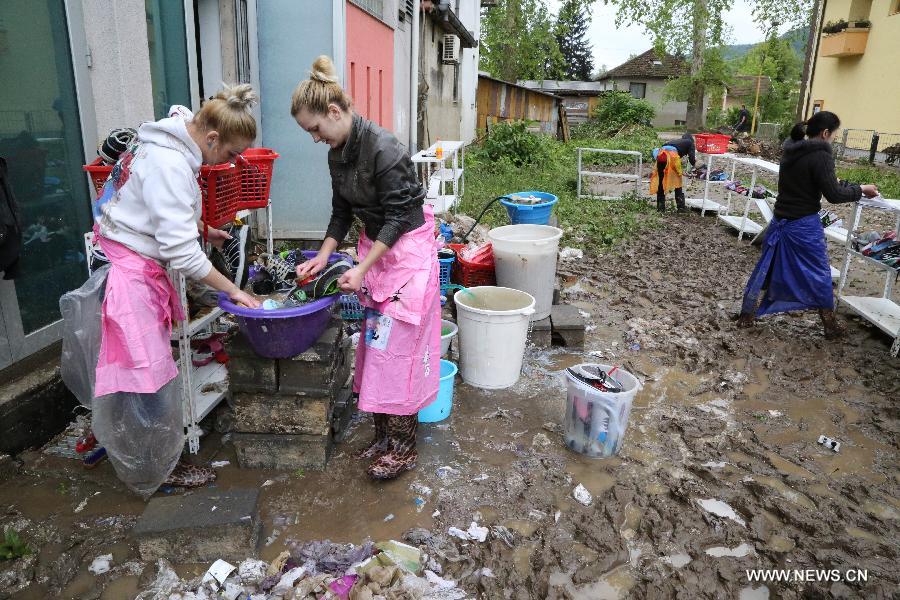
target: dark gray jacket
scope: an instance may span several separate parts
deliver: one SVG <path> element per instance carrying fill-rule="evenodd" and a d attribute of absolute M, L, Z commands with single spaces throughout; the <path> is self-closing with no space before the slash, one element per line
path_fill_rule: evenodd
<path fill-rule="evenodd" d="M 858 201 L 862 194 L 860 185 L 839 181 L 836 175 L 831 144 L 820 139 L 806 139 L 798 141 L 789 138 L 784 143 L 779 172 L 778 194 L 774 208 L 775 216 L 781 218 L 796 219 L 816 213 L 821 209 L 821 198 L 823 194 L 830 203 L 846 203 Z"/>
<path fill-rule="evenodd" d="M 341 243 L 349 231 L 354 215 L 360 218 L 370 239 L 382 242 L 391 247 L 403 233 L 417 229 L 424 224 L 423 204 L 425 192 L 419 182 L 409 155 L 394 135 L 368 120 L 354 113 L 351 134 L 342 148 L 329 150 L 328 159 L 333 191 L 332 214 L 326 234 Z"/>
<path fill-rule="evenodd" d="M 685 133 L 680 139 L 667 141 L 664 145 L 672 146 L 676 148 L 680 157 L 688 156 L 691 165 L 696 167 L 695 144 L 692 134 Z"/>

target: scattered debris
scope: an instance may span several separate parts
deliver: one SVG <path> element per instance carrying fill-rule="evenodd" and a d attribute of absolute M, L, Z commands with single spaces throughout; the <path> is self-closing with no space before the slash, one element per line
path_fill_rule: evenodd
<path fill-rule="evenodd" d="M 473 541 L 484 542 L 486 539 L 489 531 L 487 527 L 480 527 L 474 520 L 466 532 L 456 527 L 450 527 L 448 530 L 448 534 L 464 541 Z"/>
<path fill-rule="evenodd" d="M 584 254 L 583 250 L 575 248 L 570 247 L 566 247 L 561 249 L 559 253 L 559 260 L 580 260 L 584 258 Z"/>
<path fill-rule="evenodd" d="M 231 461 L 225 460 L 221 460 L 223 461 L 214 461 L 209 464 L 213 468 L 221 468 L 229 465 Z"/>
<path fill-rule="evenodd" d="M 589 506 L 593 503 L 593 498 L 591 494 L 582 484 L 578 484 L 574 490 L 572 494 L 575 500 L 581 504 L 585 506 Z"/>
<path fill-rule="evenodd" d="M 821 435 L 818 439 L 818 443 L 832 450 L 837 454 L 840 450 L 841 443 L 827 436 Z"/>
<path fill-rule="evenodd" d="M 108 572 L 111 567 L 111 562 L 113 558 L 112 554 L 107 554 L 96 557 L 88 568 L 88 571 L 95 575 L 99 575 Z"/>

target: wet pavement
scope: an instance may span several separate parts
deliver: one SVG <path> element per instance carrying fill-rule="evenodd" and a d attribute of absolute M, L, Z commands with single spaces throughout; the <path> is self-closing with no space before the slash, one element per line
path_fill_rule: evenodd
<path fill-rule="evenodd" d="M 203 439 L 201 460 L 230 460 L 219 472 L 218 488 L 261 487 L 262 558 L 270 561 L 296 541 L 323 539 L 351 542 L 405 538 L 421 546 L 443 566 L 443 574 L 480 598 L 891 598 L 900 585 L 900 500 L 898 496 L 898 361 L 888 356 L 889 339 L 847 314 L 849 337 L 841 342 L 825 341 L 816 314 L 768 316 L 751 330 L 737 330 L 732 320 L 758 252 L 708 217 L 667 215 L 665 229 L 648 233 L 610 255 L 560 263 L 564 302 L 575 304 L 590 316 L 585 351 L 528 349 L 523 377 L 509 390 L 483 391 L 457 382 L 452 416 L 443 423 L 419 426 L 419 468 L 394 482 L 372 483 L 349 454 L 372 435 L 368 420 L 360 419 L 346 442 L 338 445 L 325 473 L 240 470 L 226 435 L 212 434 Z M 108 464 L 84 472 L 72 462 L 34 452 L 23 455 L 23 472 L 0 488 L 1 525 L 15 527 L 38 553 L 23 561 L 0 563 L 0 598 L 130 598 L 146 586 L 153 568 L 141 562 L 126 534 L 144 506 L 120 487 Z M 560 427 L 565 404 L 564 368 L 587 360 L 620 365 L 645 382 L 635 401 L 621 455 L 607 459 L 588 459 L 565 449 Z M 747 569 L 863 569 L 869 581 L 752 583 Z M 486 542 L 464 542 L 446 535 L 449 527 L 467 528 L 473 520 L 492 529 Z M 95 557 L 112 553 L 112 571 L 96 576 L 86 570 Z M 209 565 L 176 565 L 184 579 L 202 574 Z M 579 483 L 592 494 L 592 503 L 585 507 L 571 496 Z M 842 442 L 838 454 L 816 443 L 821 434 Z M 6 573 L 12 568 L 32 584 L 15 594 L 18 583 Z M 878 280 L 862 278 L 860 285 L 876 285 Z"/>

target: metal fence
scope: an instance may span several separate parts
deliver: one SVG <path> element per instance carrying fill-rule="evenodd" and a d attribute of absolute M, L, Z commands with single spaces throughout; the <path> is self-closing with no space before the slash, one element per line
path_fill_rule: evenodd
<path fill-rule="evenodd" d="M 900 133 L 879 132 L 874 130 L 845 129 L 840 141 L 835 144 L 836 155 L 840 158 L 848 160 L 862 160 L 873 164 L 878 163 L 900 167 Z"/>

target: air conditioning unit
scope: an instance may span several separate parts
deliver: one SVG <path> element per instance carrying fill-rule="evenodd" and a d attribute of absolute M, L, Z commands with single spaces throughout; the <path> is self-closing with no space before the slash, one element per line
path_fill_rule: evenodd
<path fill-rule="evenodd" d="M 444 35 L 443 44 L 443 53 L 442 60 L 443 64 L 459 64 L 460 46 L 460 39 L 455 35 L 450 34 Z"/>

